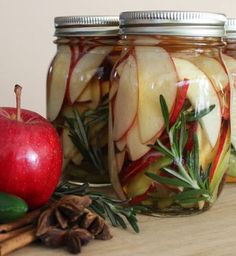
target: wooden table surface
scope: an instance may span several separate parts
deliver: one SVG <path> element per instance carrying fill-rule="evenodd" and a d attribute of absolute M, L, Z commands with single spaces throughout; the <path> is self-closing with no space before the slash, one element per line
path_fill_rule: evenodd
<path fill-rule="evenodd" d="M 223 192 L 213 208 L 205 213 L 189 217 L 160 218 L 145 216 L 138 216 L 141 231 L 138 235 L 130 231 L 125 231 L 118 228 L 112 228 L 113 239 L 109 241 L 93 241 L 82 248 L 81 256 L 135 256 L 157 256 L 221 256 L 236 255 L 236 185 L 226 185 Z M 48 249 L 37 244 L 33 244 L 10 255 L 19 256 L 54 256 L 71 255 L 62 249 Z"/>

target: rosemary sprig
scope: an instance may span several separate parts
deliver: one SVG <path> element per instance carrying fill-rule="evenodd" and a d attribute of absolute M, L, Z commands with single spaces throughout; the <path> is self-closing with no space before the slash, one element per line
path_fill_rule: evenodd
<path fill-rule="evenodd" d="M 168 108 L 164 98 L 161 94 L 160 99 L 160 104 L 164 121 L 170 144 L 170 148 L 167 147 L 158 139 L 154 145 L 148 145 L 173 160 L 176 169 L 171 166 L 160 169 L 172 177 L 163 177 L 153 173 L 146 172 L 146 175 L 157 182 L 164 184 L 183 188 L 183 192 L 181 192 L 175 196 L 174 200 L 183 203 L 195 203 L 199 201 L 205 201 L 209 200 L 211 196 L 209 190 L 209 174 L 210 166 L 204 173 L 201 169 L 199 163 L 199 149 L 198 138 L 196 134 L 193 134 L 193 146 L 191 151 L 189 154 L 185 154 L 184 150 L 188 140 L 187 122 L 200 122 L 201 118 L 203 117 L 213 110 L 215 106 L 213 105 L 197 113 L 183 109 L 175 123 L 170 128 L 170 120 Z M 184 163 L 183 158 L 184 153 L 186 156 L 186 160 Z"/>
<path fill-rule="evenodd" d="M 89 141 L 89 137 L 90 129 L 97 124 L 103 122 L 106 124 L 108 120 L 108 100 L 106 96 L 101 104 L 95 109 L 86 111 L 82 116 L 74 107 L 74 118 L 65 117 L 66 125 L 67 123 L 70 133 L 70 137 L 75 146 L 77 147 L 86 160 L 94 165 L 95 169 L 99 171 L 102 175 L 106 173 L 105 163 L 103 161 L 102 157 L 101 148 L 95 145 L 92 145 Z"/>
<path fill-rule="evenodd" d="M 64 182 L 58 187 L 54 193 L 54 198 L 56 199 L 60 198 L 65 195 L 69 195 L 70 194 L 83 196 L 84 195 L 88 195 L 92 199 L 92 203 L 90 206 L 90 210 L 91 210 L 98 214 L 105 219 L 108 218 L 113 226 L 118 227 L 122 227 L 123 229 L 127 229 L 127 223 L 132 227 L 134 231 L 138 233 L 139 231 L 138 221 L 135 214 L 142 212 L 148 212 L 148 208 L 141 206 L 129 206 L 127 201 L 123 201 L 112 197 L 106 194 L 102 193 L 96 192 L 89 190 L 89 184 L 77 185 L 73 185 L 67 182 Z"/>

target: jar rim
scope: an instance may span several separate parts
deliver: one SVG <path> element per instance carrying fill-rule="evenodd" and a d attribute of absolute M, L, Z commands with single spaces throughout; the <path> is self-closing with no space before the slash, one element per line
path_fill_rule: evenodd
<path fill-rule="evenodd" d="M 58 37 L 71 36 L 108 36 L 117 35 L 119 30 L 119 17 L 117 16 L 97 15 L 82 15 L 78 16 L 65 16 L 55 17 L 54 19 L 55 33 L 54 35 Z"/>
<path fill-rule="evenodd" d="M 225 31 L 224 26 L 227 19 L 225 15 L 221 13 L 204 12 L 190 11 L 179 11 L 159 10 L 154 11 L 138 11 L 122 12 L 120 15 L 120 29 L 119 33 L 122 35 L 127 34 L 151 34 L 166 35 L 185 36 L 189 36 L 194 37 L 198 36 L 209 37 L 207 36 L 216 37 L 225 37 Z"/>

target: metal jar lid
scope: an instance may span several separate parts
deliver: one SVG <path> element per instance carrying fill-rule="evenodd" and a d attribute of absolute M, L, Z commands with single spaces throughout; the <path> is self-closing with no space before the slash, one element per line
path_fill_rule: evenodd
<path fill-rule="evenodd" d="M 55 17 L 54 21 L 55 27 L 55 36 L 59 37 L 82 36 L 114 36 L 118 34 L 119 28 L 119 17 L 117 16 L 65 16 L 61 17 Z"/>
<path fill-rule="evenodd" d="M 187 11 L 135 11 L 131 12 L 124 12 L 120 14 L 120 34 L 154 34 L 163 35 L 184 36 L 195 37 L 199 36 L 206 37 L 220 37 L 225 36 L 224 26 L 227 19 L 225 15 L 220 13 L 203 12 Z"/>
<path fill-rule="evenodd" d="M 226 37 L 230 39 L 233 38 L 231 39 L 236 39 L 236 18 L 228 18 L 226 23 L 225 26 L 226 33 Z"/>

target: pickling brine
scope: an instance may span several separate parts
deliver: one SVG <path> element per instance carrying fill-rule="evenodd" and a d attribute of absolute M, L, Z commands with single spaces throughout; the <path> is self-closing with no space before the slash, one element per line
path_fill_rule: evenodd
<path fill-rule="evenodd" d="M 180 35 L 161 35 L 161 27 L 167 29 L 174 16 L 171 11 L 164 15 L 167 20 L 166 24 L 157 18 L 162 16 L 160 11 L 150 16 L 144 12 L 132 12 L 132 15 L 128 13 L 121 14 L 121 24 L 123 24 L 123 51 L 113 70 L 110 94 L 109 153 L 110 167 L 112 184 L 120 198 L 128 199 L 131 205 L 141 204 L 146 206 L 155 213 L 164 214 L 189 214 L 203 211 L 207 209 L 213 204 L 220 193 L 224 182 L 229 163 L 230 149 L 229 103 L 230 91 L 229 78 L 221 56 L 222 39 L 217 36 L 211 38 L 182 36 L 181 31 L 177 30 Z M 139 22 L 145 22 L 146 30 L 142 33 L 142 26 L 138 27 L 137 21 L 142 15 L 146 16 Z M 183 12 L 182 21 L 187 27 L 188 12 Z M 156 34 L 152 33 L 153 21 L 157 25 Z M 152 26 L 148 27 L 146 19 L 153 19 Z M 200 24 L 196 14 L 195 27 Z M 163 25 L 158 27 L 159 21 Z M 131 24 L 135 26 L 134 32 Z M 225 17 L 220 17 L 223 21 Z"/>
<path fill-rule="evenodd" d="M 110 184 L 108 172 L 108 121 L 109 91 L 110 85 L 109 80 L 111 70 L 119 54 L 119 48 L 117 45 L 118 19 L 110 17 L 109 18 L 93 16 L 76 16 L 73 20 L 74 25 L 72 25 L 70 17 L 56 18 L 56 23 L 60 24 L 56 28 L 56 34 L 58 38 L 55 42 L 57 45 L 57 52 L 50 66 L 47 81 L 47 117 L 57 129 L 60 135 L 64 154 L 63 170 L 64 178 L 73 182 L 87 182 L 95 184 Z M 113 26 L 117 27 L 114 35 Z M 66 24 L 68 26 L 65 31 Z"/>

